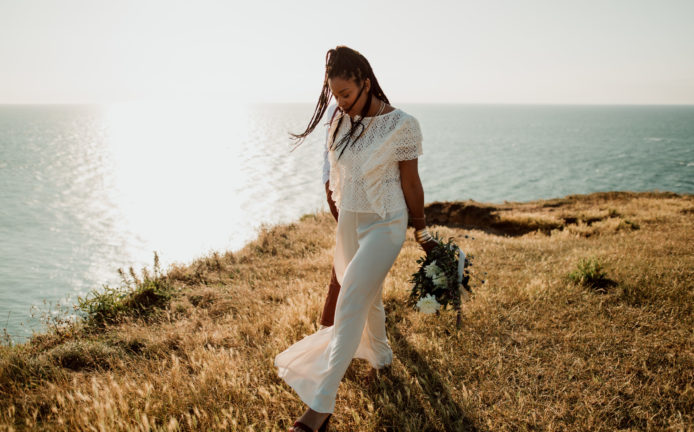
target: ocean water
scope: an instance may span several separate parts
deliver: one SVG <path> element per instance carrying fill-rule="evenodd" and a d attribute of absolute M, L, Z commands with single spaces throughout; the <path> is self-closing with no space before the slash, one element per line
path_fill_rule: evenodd
<path fill-rule="evenodd" d="M 158 252 L 163 268 L 174 262 L 185 263 L 213 251 L 237 250 L 254 237 L 260 225 L 287 222 L 313 211 L 327 210 L 321 177 L 324 128 L 318 129 L 294 152 L 288 133 L 303 131 L 313 111 L 313 104 L 157 104 L 135 103 L 105 106 L 0 106 L 0 328 L 5 328 L 15 342 L 22 342 L 34 331 L 41 331 L 41 320 L 60 313 L 94 289 L 119 283 L 117 269 L 152 267 L 154 250 Z M 694 106 L 566 106 L 393 104 L 418 118 L 424 138 L 420 169 L 426 201 L 472 199 L 484 202 L 520 201 L 610 190 L 663 190 L 694 194 Z"/>

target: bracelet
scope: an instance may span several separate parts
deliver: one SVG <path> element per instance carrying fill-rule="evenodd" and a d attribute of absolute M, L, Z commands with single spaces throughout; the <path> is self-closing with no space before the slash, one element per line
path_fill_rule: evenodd
<path fill-rule="evenodd" d="M 433 239 L 429 232 L 428 232 L 427 228 L 423 228 L 415 231 L 415 237 L 418 243 L 422 244 Z"/>
<path fill-rule="evenodd" d="M 428 236 L 423 238 L 417 239 L 417 241 L 419 244 L 423 244 L 433 240 L 434 239 L 430 236 Z"/>

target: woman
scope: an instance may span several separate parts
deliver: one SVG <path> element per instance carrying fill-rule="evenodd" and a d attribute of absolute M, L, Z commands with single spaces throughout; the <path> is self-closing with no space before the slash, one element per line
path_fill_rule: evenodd
<path fill-rule="evenodd" d="M 329 188 L 338 211 L 335 252 L 333 261 L 336 277 L 341 286 L 337 300 L 333 326 L 323 328 L 299 341 L 276 356 L 274 363 L 280 375 L 309 407 L 289 431 L 325 430 L 334 407 L 338 386 L 353 358 L 366 359 L 376 370 L 392 364 L 392 351 L 386 336 L 385 315 L 381 296 L 384 280 L 398 255 L 405 240 L 408 219 L 416 230 L 416 237 L 427 254 L 436 244 L 425 230 L 423 190 L 417 168 L 417 157 L 422 154 L 422 138 L 418 122 L 414 117 L 390 105 L 366 59 L 358 52 L 345 46 L 339 46 L 327 52 L 325 77 L 322 92 L 311 122 L 304 133 L 293 136 L 302 140 L 313 131 L 325 113 L 332 94 L 338 105 L 330 107 L 327 148 L 330 164 Z"/>

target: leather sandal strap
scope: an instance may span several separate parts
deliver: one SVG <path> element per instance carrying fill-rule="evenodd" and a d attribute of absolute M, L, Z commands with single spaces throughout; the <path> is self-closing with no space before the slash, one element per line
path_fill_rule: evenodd
<path fill-rule="evenodd" d="M 309 426 L 297 420 L 294 423 L 292 426 L 293 428 L 297 428 L 302 430 L 306 432 L 314 432 Z"/>

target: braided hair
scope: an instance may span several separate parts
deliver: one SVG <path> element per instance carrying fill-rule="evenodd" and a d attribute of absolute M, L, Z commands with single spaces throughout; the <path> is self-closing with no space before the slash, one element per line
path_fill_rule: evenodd
<path fill-rule="evenodd" d="M 338 107 L 333 114 L 333 118 L 338 111 L 342 111 L 337 125 L 330 140 L 332 150 L 342 149 L 338 158 L 343 154 L 349 142 L 359 129 L 358 137 L 350 144 L 353 145 L 360 137 L 365 128 L 362 121 L 370 108 L 372 95 L 389 105 L 388 99 L 381 88 L 368 61 L 360 52 L 343 45 L 339 45 L 335 48 L 328 50 L 326 54 L 325 76 L 320 96 L 312 117 L 306 130 L 300 134 L 290 133 L 292 139 L 298 139 L 298 143 L 294 148 L 298 147 L 303 141 L 316 127 L 325 113 L 330 102 L 332 95 L 328 82 L 331 78 L 352 79 L 361 89 L 353 104 L 346 110 L 349 111 L 363 93 L 365 79 L 369 78 L 371 85 L 368 91 L 366 102 L 356 123 Z M 349 132 L 341 138 L 338 144 L 334 142 L 342 121 L 346 116 L 350 119 L 351 126 Z"/>

